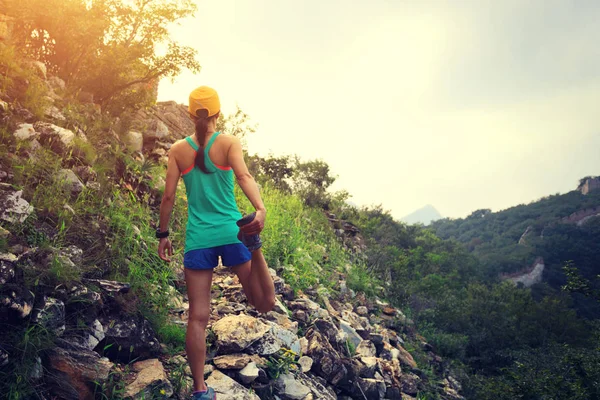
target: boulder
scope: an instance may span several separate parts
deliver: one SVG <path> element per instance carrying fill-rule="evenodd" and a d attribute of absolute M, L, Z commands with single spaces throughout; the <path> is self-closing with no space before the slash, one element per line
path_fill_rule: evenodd
<path fill-rule="evenodd" d="M 102 358 L 96 353 L 74 343 L 69 342 L 63 339 L 58 339 L 55 346 L 47 351 L 45 364 L 48 372 L 45 379 L 49 385 L 52 395 L 62 399 L 94 399 L 94 384 L 100 385 L 108 379 L 109 373 L 113 365 L 108 359 Z"/>
<path fill-rule="evenodd" d="M 219 348 L 219 353 L 223 354 L 242 351 L 260 339 L 271 330 L 270 326 L 253 317 L 243 314 L 238 315 L 229 315 L 223 318 L 212 325 L 212 330 L 215 334 L 217 338 L 217 344 Z"/>
<path fill-rule="evenodd" d="M 219 400 L 259 400 L 261 399 L 246 388 L 231 378 L 217 370 L 215 370 L 206 381 L 206 384 L 214 389 Z"/>
<path fill-rule="evenodd" d="M 0 184 L 0 219 L 10 223 L 23 223 L 33 211 L 33 207 L 24 199 L 22 197 L 22 191 L 15 191 L 10 188 L 10 185 Z"/>
<path fill-rule="evenodd" d="M 57 181 L 67 186 L 71 192 L 72 195 L 77 195 L 82 192 L 85 187 L 84 185 L 73 171 L 68 169 L 60 169 L 57 175 Z"/>
<path fill-rule="evenodd" d="M 276 391 L 283 399 L 288 400 L 301 400 L 305 398 L 311 391 L 308 387 L 297 381 L 292 374 L 286 373 L 288 374 L 281 374 L 275 382 L 274 386 Z"/>
<path fill-rule="evenodd" d="M 125 387 L 124 398 L 143 399 L 155 399 L 168 398 L 173 395 L 173 387 L 168 379 L 162 364 L 158 359 L 151 359 L 140 361 L 133 364 L 132 368 L 137 374 L 134 380 Z"/>
<path fill-rule="evenodd" d="M 154 357 L 160 353 L 160 344 L 149 322 L 140 316 L 134 316 L 123 314 L 118 315 L 104 316 L 99 318 L 104 330 L 105 338 L 100 342 L 96 348 L 97 351 L 102 352 L 112 360 L 116 360 L 127 363 L 134 359 L 142 359 Z"/>
<path fill-rule="evenodd" d="M 377 358 L 375 357 L 360 357 L 360 360 L 364 366 L 359 372 L 359 376 L 365 378 L 372 378 L 374 377 L 377 370 L 378 362 Z"/>

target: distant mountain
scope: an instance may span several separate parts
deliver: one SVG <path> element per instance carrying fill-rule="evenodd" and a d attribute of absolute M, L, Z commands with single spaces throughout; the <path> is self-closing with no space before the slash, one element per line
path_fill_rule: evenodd
<path fill-rule="evenodd" d="M 443 218 L 439 212 L 431 205 L 427 205 L 402 218 L 401 217 L 401 221 L 409 224 L 414 224 L 421 223 L 427 225 L 434 221 L 438 220 Z"/>

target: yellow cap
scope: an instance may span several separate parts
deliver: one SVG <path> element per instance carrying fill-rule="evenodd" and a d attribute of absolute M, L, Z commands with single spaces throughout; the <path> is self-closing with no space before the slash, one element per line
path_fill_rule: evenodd
<path fill-rule="evenodd" d="M 210 117 L 216 114 L 220 111 L 220 101 L 217 92 L 212 88 L 205 86 L 200 86 L 192 91 L 189 96 L 189 103 L 188 110 L 191 115 L 197 117 Z M 207 114 L 200 112 L 202 110 L 206 110 Z"/>

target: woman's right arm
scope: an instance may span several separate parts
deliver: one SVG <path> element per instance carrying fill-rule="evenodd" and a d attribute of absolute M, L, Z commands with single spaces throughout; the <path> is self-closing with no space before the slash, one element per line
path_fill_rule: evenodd
<path fill-rule="evenodd" d="M 231 144 L 228 151 L 228 163 L 232 168 L 236 177 L 237 182 L 255 209 L 256 211 L 256 217 L 252 222 L 242 227 L 241 230 L 248 235 L 258 234 L 263 229 L 266 216 L 266 209 L 262 201 L 257 183 L 249 171 L 245 163 L 241 143 L 238 138 L 231 136 Z"/>

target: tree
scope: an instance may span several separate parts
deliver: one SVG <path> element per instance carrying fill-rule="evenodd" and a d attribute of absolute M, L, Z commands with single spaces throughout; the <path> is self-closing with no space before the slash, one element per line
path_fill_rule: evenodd
<path fill-rule="evenodd" d="M 153 103 L 158 82 L 163 77 L 176 77 L 184 67 L 198 73 L 200 66 L 195 57 L 196 51 L 189 47 L 181 46 L 169 39 L 168 30 L 169 25 L 183 18 L 193 15 L 196 8 L 192 0 L 48 0 L 42 2 L 35 0 L 8 0 L 7 13 L 15 18 L 15 42 L 25 55 L 45 63 L 50 72 L 63 79 L 72 91 L 85 91 L 93 94 L 95 102 L 111 112 L 118 113 L 127 108 L 134 108 Z M 160 46 L 165 49 L 161 52 L 157 50 Z"/>

